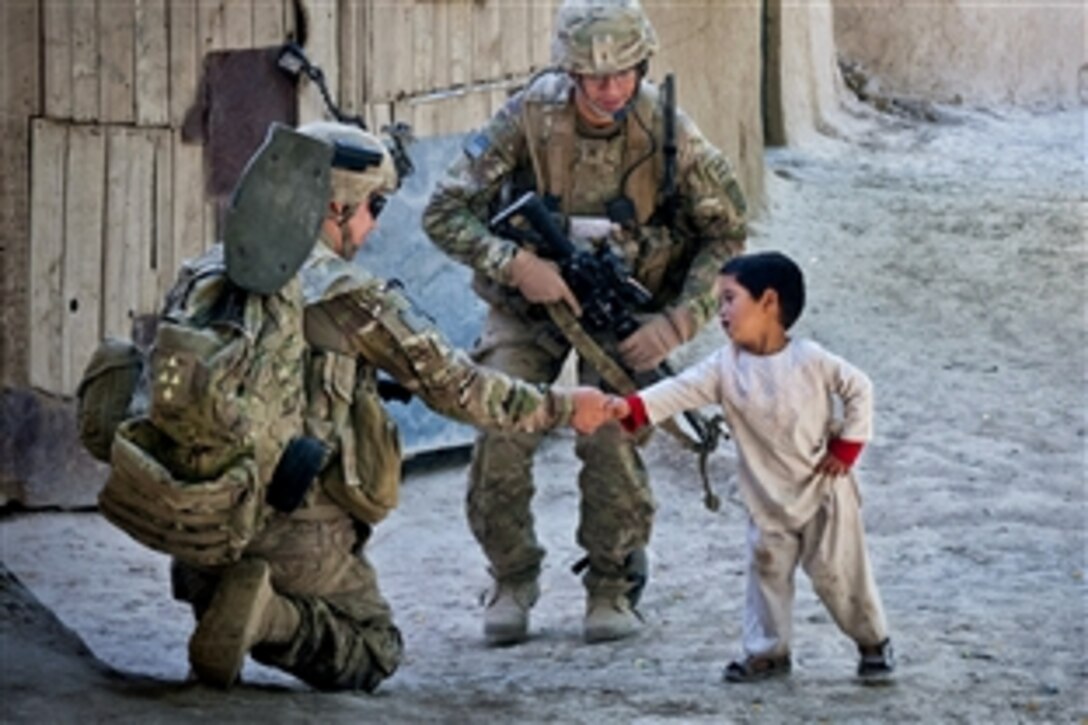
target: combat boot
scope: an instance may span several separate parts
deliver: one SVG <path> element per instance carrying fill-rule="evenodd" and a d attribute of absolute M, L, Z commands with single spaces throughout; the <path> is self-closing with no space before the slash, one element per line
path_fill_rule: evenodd
<path fill-rule="evenodd" d="M 623 639 L 637 634 L 642 626 L 641 618 L 632 606 L 628 594 L 621 592 L 591 592 L 587 598 L 587 608 L 584 624 L 584 638 L 587 643 L 595 643 Z"/>
<path fill-rule="evenodd" d="M 247 654 L 256 644 L 286 642 L 292 638 L 300 625 L 300 613 L 289 600 L 276 594 L 272 586 L 269 566 L 264 560 L 244 558 L 224 571 L 208 608 L 201 618 L 189 642 L 189 659 L 194 672 L 203 683 L 225 688 L 232 686 L 240 674 Z"/>
<path fill-rule="evenodd" d="M 539 597 L 539 586 L 536 580 L 516 583 L 496 582 L 484 613 L 484 636 L 488 645 L 499 646 L 516 644 L 524 641 L 528 638 L 529 612 Z"/>

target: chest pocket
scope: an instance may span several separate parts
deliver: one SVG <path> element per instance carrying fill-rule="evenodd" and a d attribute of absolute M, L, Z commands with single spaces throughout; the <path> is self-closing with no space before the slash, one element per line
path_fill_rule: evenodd
<path fill-rule="evenodd" d="M 398 504 L 402 453 L 397 426 L 386 411 L 378 394 L 374 370 L 350 357 L 330 353 L 324 362 L 324 388 L 330 404 L 325 410 L 330 414 L 332 427 L 324 437 L 338 449 L 340 465 L 328 467 L 322 481 L 326 493 L 352 516 L 369 524 L 377 524 Z"/>
<path fill-rule="evenodd" d="M 211 263 L 187 277 L 187 271 L 172 291 L 150 352 L 147 414 L 125 420 L 114 433 L 110 453 L 111 472 L 97 499 L 104 516 L 139 542 L 194 565 L 216 566 L 236 561 L 266 522 L 271 510 L 265 505 L 267 485 L 287 444 L 303 427 L 303 398 L 301 300 L 296 286 L 289 286 L 272 296 L 246 295 L 227 287 L 223 270 Z"/>

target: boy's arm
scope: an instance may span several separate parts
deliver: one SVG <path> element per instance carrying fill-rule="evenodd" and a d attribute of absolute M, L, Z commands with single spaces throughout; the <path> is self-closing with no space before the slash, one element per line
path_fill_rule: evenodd
<path fill-rule="evenodd" d="M 843 406 L 843 424 L 839 438 L 863 443 L 871 439 L 873 420 L 873 390 L 871 381 L 866 374 L 843 359 L 831 355 L 830 362 L 830 382 L 832 391 L 841 399 Z"/>
<path fill-rule="evenodd" d="M 840 438 L 834 438 L 829 441 L 826 452 L 816 467 L 817 472 L 832 475 L 844 475 L 853 467 L 865 444 L 857 441 L 851 441 Z"/>
<path fill-rule="evenodd" d="M 638 393 L 633 393 L 624 397 L 610 396 L 606 408 L 612 419 L 618 420 L 626 431 L 634 433 L 649 423 L 644 403 Z"/>
<path fill-rule="evenodd" d="M 614 398 L 608 407 L 627 430 L 634 432 L 646 425 L 653 425 L 685 411 L 720 402 L 720 351 L 674 377 L 666 378 L 626 398 Z"/>
<path fill-rule="evenodd" d="M 843 359 L 828 353 L 827 370 L 830 389 L 842 400 L 843 416 L 841 431 L 828 442 L 828 451 L 817 467 L 818 471 L 841 476 L 850 470 L 860 455 L 865 444 L 872 437 L 872 414 L 873 406 L 872 383 L 866 374 Z"/>

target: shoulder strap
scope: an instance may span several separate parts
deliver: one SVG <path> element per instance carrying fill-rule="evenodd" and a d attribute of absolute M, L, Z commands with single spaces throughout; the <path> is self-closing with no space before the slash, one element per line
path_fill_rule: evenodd
<path fill-rule="evenodd" d="M 561 199 L 561 212 L 569 214 L 571 183 L 570 175 L 575 139 L 575 110 L 573 104 L 569 102 L 572 86 L 565 76 L 545 76 L 527 90 L 522 107 L 522 116 L 527 138 L 527 143 L 538 192 Z"/>
<path fill-rule="evenodd" d="M 539 192 L 560 199 L 562 213 L 569 214 L 572 185 L 572 166 L 576 132 L 576 108 L 569 101 L 570 83 L 548 88 L 549 93 L 528 94 L 522 106 L 523 120 L 528 138 L 529 153 Z M 642 82 L 633 110 L 626 118 L 624 159 L 631 165 L 624 191 L 635 205 L 638 222 L 645 225 L 657 208 L 659 181 L 663 176 L 662 117 L 658 110 L 658 93 L 650 83 Z"/>
<path fill-rule="evenodd" d="M 660 182 L 664 171 L 662 142 L 663 134 L 661 116 L 658 107 L 658 93 L 652 85 L 643 80 L 631 114 L 626 117 L 626 139 L 625 158 L 630 172 L 623 191 L 634 203 L 638 224 L 646 224 L 656 211 Z"/>

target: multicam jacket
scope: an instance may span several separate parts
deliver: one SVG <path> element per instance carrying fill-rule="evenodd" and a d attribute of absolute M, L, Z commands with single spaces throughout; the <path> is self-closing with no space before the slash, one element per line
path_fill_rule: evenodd
<path fill-rule="evenodd" d="M 677 151 L 675 213 L 668 228 L 658 211 L 664 201 L 660 183 L 663 176 L 664 114 L 655 86 L 644 80 L 625 120 L 602 132 L 582 127 L 573 104 L 573 83 L 566 74 L 551 73 L 538 76 L 528 87 L 511 98 L 483 129 L 468 138 L 465 148 L 435 192 L 424 214 L 424 226 L 436 246 L 476 271 L 475 287 L 489 302 L 497 303 L 493 290 L 509 281 L 506 269 L 518 246 L 490 232 L 485 221 L 501 206 L 500 198 L 531 189 L 550 197 L 566 217 L 607 217 L 606 205 L 623 194 L 634 204 L 633 221 L 606 241 L 627 260 L 636 277 L 654 294 L 654 308 L 683 304 L 691 310 L 698 327 L 715 316 L 717 305 L 711 288 L 722 262 L 742 251 L 746 234 L 746 203 L 728 160 L 703 137 L 686 115 L 677 111 L 676 130 Z"/>
<path fill-rule="evenodd" d="M 346 262 L 320 243 L 300 273 L 306 306 L 305 323 L 307 341 L 316 348 L 329 350 L 388 373 L 437 412 L 476 426 L 530 432 L 548 429 L 568 423 L 572 410 L 569 398 L 543 387 L 519 381 L 499 372 L 477 366 L 464 353 L 452 347 L 432 323 L 417 312 L 398 284 L 374 277 L 357 265 Z"/>

